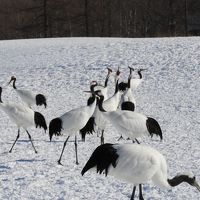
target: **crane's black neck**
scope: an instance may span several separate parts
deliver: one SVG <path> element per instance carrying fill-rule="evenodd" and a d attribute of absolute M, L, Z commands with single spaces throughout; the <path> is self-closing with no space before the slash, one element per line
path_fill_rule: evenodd
<path fill-rule="evenodd" d="M 104 87 L 107 87 L 108 81 L 110 76 L 109 73 L 106 77 Z"/>
<path fill-rule="evenodd" d="M 138 74 L 140 79 L 142 79 L 142 77 L 141 70 L 138 70 Z"/>
<path fill-rule="evenodd" d="M 131 86 L 130 83 L 131 85 L 131 81 L 132 75 L 130 73 L 128 80 L 128 88 L 132 87 Z"/>
<path fill-rule="evenodd" d="M 17 78 L 13 79 L 13 88 L 16 89 L 17 89 L 15 83 L 16 83 L 16 79 Z"/>
<path fill-rule="evenodd" d="M 1 94 L 2 96 L 2 88 L 0 86 L 0 103 L 4 103 L 2 101 Z"/>
<path fill-rule="evenodd" d="M 183 182 L 187 182 L 188 184 L 192 184 L 194 181 L 195 180 L 193 176 L 192 178 L 187 175 L 178 175 L 174 177 L 175 178 L 169 179 L 167 180 L 170 186 L 174 187 L 182 183 Z"/>
<path fill-rule="evenodd" d="M 107 111 L 103 108 L 103 104 L 104 96 L 102 95 L 99 96 L 100 98 L 98 102 L 98 106 L 100 111 L 102 112 L 106 112 Z"/>
<path fill-rule="evenodd" d="M 91 105 L 94 101 L 93 94 L 92 96 L 88 98 L 87 105 L 87 106 Z"/>
<path fill-rule="evenodd" d="M 135 70 L 133 68 L 129 67 L 130 73 L 130 75 L 132 75 L 132 71 Z"/>
<path fill-rule="evenodd" d="M 98 84 L 94 85 L 96 84 L 90 86 L 90 90 L 92 94 L 92 97 L 89 98 L 87 104 L 88 105 L 90 105 L 94 103 L 96 96 L 95 97 L 94 87 Z"/>
<path fill-rule="evenodd" d="M 94 94 L 91 95 L 93 96 L 89 98 L 88 101 L 87 105 L 89 106 L 90 105 L 94 103 L 95 99 L 96 98 Z"/>
<path fill-rule="evenodd" d="M 97 84 L 93 84 L 90 86 L 90 90 L 92 94 L 95 94 L 94 91 L 95 86 L 97 86 Z"/>
<path fill-rule="evenodd" d="M 118 84 L 119 80 L 118 77 L 116 82 L 115 89 L 115 95 L 119 90 L 119 85 Z"/>

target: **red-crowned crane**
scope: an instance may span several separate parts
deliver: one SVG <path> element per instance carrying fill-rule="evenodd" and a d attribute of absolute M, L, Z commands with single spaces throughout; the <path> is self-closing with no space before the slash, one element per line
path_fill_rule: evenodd
<path fill-rule="evenodd" d="M 131 87 L 132 91 L 135 91 L 140 84 L 141 84 L 143 80 L 142 73 L 140 72 L 145 71 L 148 69 L 142 68 L 139 69 L 137 69 L 137 72 L 139 76 L 139 78 L 132 78 L 131 83 Z"/>
<path fill-rule="evenodd" d="M 104 98 L 100 90 L 96 94 L 100 99 L 98 105 L 99 109 L 103 115 L 105 119 L 106 119 L 111 122 L 111 124 L 120 132 L 118 133 L 124 134 L 128 137 L 133 140 L 137 138 L 137 137 L 148 136 L 153 136 L 153 134 L 160 136 L 161 141 L 162 139 L 162 132 L 160 126 L 156 120 L 150 117 L 146 117 L 146 116 L 140 113 L 130 111 L 126 110 L 120 110 L 108 112 L 104 109 L 103 100 Z"/>
<path fill-rule="evenodd" d="M 95 133 L 96 122 L 95 124 L 96 110 L 98 108 L 96 108 L 94 113 L 89 119 L 85 126 L 80 130 L 80 133 L 82 137 L 82 140 L 85 141 L 85 138 L 86 134 L 93 134 L 94 131 Z M 99 85 L 95 86 L 94 90 L 100 90 L 104 96 L 104 100 L 106 100 L 108 98 L 107 93 L 108 89 L 107 88 L 108 81 L 112 72 L 112 69 L 111 69 L 107 67 L 107 71 L 108 70 L 104 85 L 105 86 Z M 92 101 L 92 96 L 88 99 L 87 103 L 88 107 L 91 103 L 92 105 L 93 99 Z M 99 131 L 98 129 L 97 132 Z"/>
<path fill-rule="evenodd" d="M 129 66 L 130 72 L 128 79 L 128 83 L 127 88 L 124 92 L 122 96 L 121 103 L 121 109 L 123 110 L 127 110 L 134 111 L 136 106 L 136 102 L 134 97 L 133 96 L 131 87 L 132 77 L 132 71 L 134 71 L 134 69 L 130 67 Z"/>
<path fill-rule="evenodd" d="M 148 146 L 135 144 L 103 144 L 96 148 L 80 173 L 83 175 L 92 168 L 96 168 L 96 172 L 100 174 L 105 173 L 105 176 L 110 175 L 120 180 L 130 183 L 134 185 L 133 191 L 131 196 L 131 200 L 133 200 L 135 195 L 135 186 L 140 184 L 145 183 L 151 180 L 157 187 L 169 189 L 178 185 L 185 182 L 192 186 L 197 188 L 200 192 L 200 187 L 196 180 L 195 176 L 190 173 L 186 173 L 178 174 L 174 177 L 170 179 L 168 178 L 167 167 L 167 163 L 165 158 L 160 152 L 155 149 Z M 144 200 L 142 193 L 142 190 L 140 190 L 139 195 L 139 200 Z"/>
<path fill-rule="evenodd" d="M 136 105 L 136 103 L 135 98 L 134 98 L 132 93 L 138 86 L 142 81 L 142 76 L 141 71 L 147 70 L 145 69 L 141 69 L 137 70 L 138 72 L 138 74 L 140 78 L 138 79 L 133 79 L 132 76 L 132 71 L 134 71 L 134 69 L 130 67 L 129 66 L 130 72 L 128 80 L 127 88 L 124 92 L 121 99 L 121 110 L 124 110 L 135 111 Z M 123 139 L 122 134 L 118 140 L 122 139 L 122 137 Z M 121 84 L 123 83 L 122 81 Z"/>
<path fill-rule="evenodd" d="M 115 91 L 112 97 L 111 97 L 106 100 L 104 100 L 103 104 L 106 111 L 116 111 L 118 107 L 120 100 L 120 93 L 118 87 L 118 83 L 120 74 L 119 67 L 116 73 L 115 80 Z M 97 106 L 94 113 L 95 119 L 95 123 L 97 126 L 100 131 L 101 129 L 101 144 L 105 143 L 104 142 L 104 131 L 106 127 L 107 123 L 107 121 L 100 110 L 99 109 L 98 105 Z M 99 105 L 99 100 L 97 100 L 97 105 L 98 103 Z M 99 92 L 97 91 L 96 91 L 97 93 Z"/>
<path fill-rule="evenodd" d="M 143 79 L 142 74 L 141 72 L 146 70 L 148 69 L 141 69 L 143 68 L 139 69 L 138 68 L 137 72 L 139 76 L 139 78 L 133 78 L 131 81 L 131 82 L 130 86 L 132 91 L 134 91 L 141 83 Z M 122 82 L 120 82 L 119 85 L 119 90 L 122 91 L 126 91 L 126 90 L 128 87 L 128 83 Z M 134 72 L 135 70 L 131 67 L 129 67 L 130 71 L 132 68 Z"/>
<path fill-rule="evenodd" d="M 95 92 L 97 90 L 101 90 L 101 91 L 104 96 L 105 101 L 108 97 L 108 93 L 107 95 L 108 91 L 108 87 L 107 89 L 108 81 L 112 72 L 112 68 L 111 70 L 108 66 L 107 68 L 108 72 L 107 73 L 106 80 L 105 78 L 104 86 L 100 85 L 97 85 L 95 88 Z"/>
<path fill-rule="evenodd" d="M 44 117 L 41 113 L 33 111 L 32 109 L 27 106 L 13 103 L 4 103 L 1 98 L 2 90 L 1 86 L 0 89 L 0 109 L 2 109 L 17 126 L 18 128 L 18 133 L 16 139 L 13 144 L 9 152 L 11 153 L 14 146 L 18 139 L 20 135 L 20 128 L 22 128 L 26 131 L 31 142 L 32 146 L 34 149 L 35 153 L 37 153 L 32 141 L 31 136 L 27 129 L 28 127 L 32 126 L 41 127 L 45 130 L 46 133 L 47 127 L 46 122 Z"/>
<path fill-rule="evenodd" d="M 94 87 L 97 86 L 97 82 L 95 81 L 94 80 L 91 84 L 90 88 L 93 96 L 92 97 L 92 104 L 88 105 L 90 106 L 85 106 L 71 110 L 65 113 L 59 117 L 54 119 L 50 121 L 49 128 L 49 133 L 50 141 L 52 140 L 52 136 L 54 135 L 58 135 L 58 136 L 64 133 L 66 134 L 67 138 L 64 143 L 63 147 L 58 163 L 59 164 L 61 165 L 61 161 L 64 150 L 68 140 L 71 137 L 69 136 L 75 135 L 75 144 L 76 164 L 78 164 L 77 144 L 77 139 L 76 134 L 85 126 L 87 122 L 94 112 L 96 105 L 96 97 L 94 91 Z"/>
<path fill-rule="evenodd" d="M 26 90 L 17 89 L 16 84 L 15 86 L 16 78 L 15 76 L 12 76 L 8 84 L 11 84 L 9 83 L 13 82 L 13 88 L 14 88 L 16 92 L 22 100 L 27 106 L 31 107 L 31 106 L 36 104 L 38 106 L 44 105 L 45 109 L 47 105 L 46 101 L 46 97 L 42 94 L 36 94 L 30 91 Z"/>

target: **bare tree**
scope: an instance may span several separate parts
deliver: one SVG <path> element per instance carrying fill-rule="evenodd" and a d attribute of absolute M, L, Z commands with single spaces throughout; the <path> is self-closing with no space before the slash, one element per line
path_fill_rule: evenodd
<path fill-rule="evenodd" d="M 194 0 L 122 0 L 124 1 L 118 0 L 114 1 L 110 0 L 49 0 L 17 0 L 13 1 L 5 0 L 1 0 L 0 15 L 0 39 L 44 37 L 73 37 L 80 36 L 123 37 L 142 37 L 171 36 L 196 35 L 200 34 L 200 22 L 199 18 L 200 14 L 200 1 Z"/>
<path fill-rule="evenodd" d="M 187 23 L 188 17 L 188 0 L 185 0 L 184 4 L 185 3 L 184 7 L 185 9 L 185 34 L 187 37 L 188 33 L 188 21 Z"/>
<path fill-rule="evenodd" d="M 84 5 L 84 11 L 85 19 L 85 23 L 86 37 L 90 36 L 89 35 L 89 26 L 88 13 L 88 0 L 85 0 Z"/>

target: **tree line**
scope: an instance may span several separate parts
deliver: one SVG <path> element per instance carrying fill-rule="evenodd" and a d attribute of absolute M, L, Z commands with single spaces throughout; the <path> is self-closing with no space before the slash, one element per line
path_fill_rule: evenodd
<path fill-rule="evenodd" d="M 13 0 L 0 0 L 0 39 L 40 38 L 53 37 L 158 37 L 200 35 L 200 0 Z"/>

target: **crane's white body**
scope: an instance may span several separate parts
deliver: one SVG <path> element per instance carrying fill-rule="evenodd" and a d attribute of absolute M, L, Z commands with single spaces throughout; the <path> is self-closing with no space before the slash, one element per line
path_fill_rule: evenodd
<path fill-rule="evenodd" d="M 133 102 L 136 108 L 136 101 L 134 97 L 133 96 L 131 88 L 129 88 L 122 94 L 121 103 L 128 101 L 132 102 L 132 104 Z"/>
<path fill-rule="evenodd" d="M 24 129 L 28 129 L 27 128 L 34 125 L 34 111 L 30 108 L 26 106 L 13 103 L 0 103 L 0 107 L 9 117 L 13 122 L 17 124 L 18 128 L 23 127 Z"/>
<path fill-rule="evenodd" d="M 68 136 L 64 143 L 63 147 L 58 163 L 61 164 L 61 159 L 67 142 L 70 136 L 75 135 L 75 146 L 76 160 L 76 164 L 78 164 L 77 144 L 77 139 L 76 134 L 78 134 L 81 129 L 85 126 L 90 118 L 93 114 L 96 106 L 96 99 L 94 93 L 94 85 L 91 85 L 91 91 L 93 94 L 93 103 L 89 104 L 91 105 L 81 107 L 67 112 L 61 116 L 52 120 L 51 121 L 49 125 L 49 130 L 50 142 L 51 140 L 53 135 L 61 135 L 61 132 L 66 134 Z"/>
<path fill-rule="evenodd" d="M 167 163 L 165 158 L 160 152 L 153 148 L 149 146 L 136 144 L 104 144 L 97 147 L 94 151 L 80 173 L 83 175 L 90 169 L 96 169 L 97 173 L 114 176 L 116 178 L 129 183 L 132 183 L 134 186 L 131 198 L 131 200 L 134 199 L 136 186 L 151 181 L 157 186 L 164 189 L 169 189 L 182 183 L 182 182 L 186 182 L 200 191 L 200 187 L 196 180 L 195 176 L 191 173 L 187 173 L 177 174 L 173 179 L 168 179 L 167 168 Z M 144 199 L 142 193 L 142 188 L 140 188 L 139 199 Z"/>
<path fill-rule="evenodd" d="M 106 100 L 104 100 L 103 105 L 103 106 L 105 110 L 110 112 L 111 111 L 116 111 L 118 107 L 120 100 L 120 93 L 119 91 L 117 92 L 111 97 Z M 102 112 L 100 111 L 98 106 L 97 105 L 94 113 L 95 121 L 95 123 L 98 127 L 100 130 L 105 130 L 107 123 L 108 123 L 107 120 Z"/>
<path fill-rule="evenodd" d="M 167 179 L 167 164 L 165 159 L 163 155 L 155 149 L 148 146 L 135 144 L 116 144 L 112 147 L 117 150 L 117 154 L 119 155 L 115 169 L 111 164 L 108 173 L 109 174 L 119 179 L 127 182 L 132 183 L 136 186 L 142 183 L 146 183 L 148 181 L 152 180 L 153 183 L 158 186 L 162 188 L 167 188 L 168 190 L 171 186 L 168 184 Z"/>
<path fill-rule="evenodd" d="M 124 110 L 115 110 L 117 111 L 109 112 L 102 112 L 103 116 L 110 121 L 119 133 L 128 137 L 133 140 L 138 137 L 146 136 L 149 135 L 148 132 L 146 125 L 146 123 L 147 117 L 144 115 L 140 113 Z"/>
<path fill-rule="evenodd" d="M 27 90 L 15 89 L 15 90 L 18 95 L 26 105 L 30 107 L 36 103 L 36 94 Z"/>
<path fill-rule="evenodd" d="M 99 109 L 98 106 L 96 106 L 93 116 L 95 120 L 95 125 L 98 127 L 95 127 L 99 129 L 97 130 L 105 130 L 107 122 L 107 121 L 104 116 Z"/>
<path fill-rule="evenodd" d="M 9 83 L 13 82 L 13 87 L 15 91 L 25 104 L 26 105 L 29 107 L 30 107 L 35 104 L 38 105 L 42 105 L 43 103 L 46 109 L 47 104 L 46 103 L 46 99 L 44 95 L 42 94 L 37 94 L 33 92 L 26 90 L 17 89 L 16 85 L 15 87 L 16 77 L 12 76 L 8 84 L 11 84 Z"/>
<path fill-rule="evenodd" d="M 104 130 L 106 126 L 106 122 L 99 110 L 98 106 L 96 106 L 94 111 L 93 116 L 95 120 L 95 125 L 99 128 L 97 129 Z M 104 101 L 108 99 L 108 91 L 107 87 L 101 86 L 102 85 L 98 85 L 96 86 L 95 87 L 95 91 L 96 91 L 100 90 L 101 92 L 104 96 Z"/>
<path fill-rule="evenodd" d="M 114 95 L 103 102 L 103 106 L 106 111 L 113 111 L 117 110 L 118 106 L 119 106 L 120 98 L 120 93 L 118 90 L 118 92 L 114 94 Z"/>
<path fill-rule="evenodd" d="M 112 97 L 106 99 L 104 95 L 105 91 L 102 92 L 102 89 L 101 92 L 104 97 L 103 105 L 105 110 L 108 111 L 116 111 L 119 105 L 120 101 L 120 92 L 121 91 L 117 90 Z M 99 109 L 98 105 L 97 104 L 94 114 L 95 120 L 95 124 L 97 125 L 100 130 L 105 130 L 107 124 L 107 120 L 104 116 Z M 116 74 L 115 81 L 115 87 L 119 87 L 118 86 L 119 75 L 120 73 L 118 68 L 118 74 Z M 106 92 L 106 97 L 107 97 L 107 93 Z M 96 88 L 95 86 L 95 89 L 97 92 Z"/>
<path fill-rule="evenodd" d="M 2 109 L 17 126 L 18 128 L 18 134 L 9 152 L 11 153 L 13 148 L 17 141 L 20 135 L 20 129 L 21 127 L 24 128 L 28 135 L 31 142 L 32 146 L 34 149 L 35 153 L 37 153 L 37 152 L 32 141 L 31 136 L 28 131 L 27 128 L 34 125 L 35 125 L 37 129 L 38 125 L 39 127 L 43 127 L 46 132 L 47 127 L 45 119 L 43 115 L 38 112 L 35 112 L 30 108 L 24 105 L 21 105 L 13 103 L 3 103 L 1 99 L 2 89 L 0 86 L 0 109 Z"/>
<path fill-rule="evenodd" d="M 130 88 L 127 88 L 124 92 L 121 97 L 120 104 L 120 105 L 124 102 L 132 102 L 136 108 L 136 101 L 133 95 L 133 91 L 137 88 L 140 83 L 141 83 L 142 79 L 130 79 Z"/>
<path fill-rule="evenodd" d="M 88 106 L 84 106 L 67 112 L 61 116 L 59 117 L 62 121 L 62 132 L 64 132 L 69 136 L 74 135 L 72 134 L 77 134 L 79 130 L 83 128 L 86 124 L 89 119 L 93 114 L 96 106 L 96 98 L 95 100 L 92 104 Z"/>

